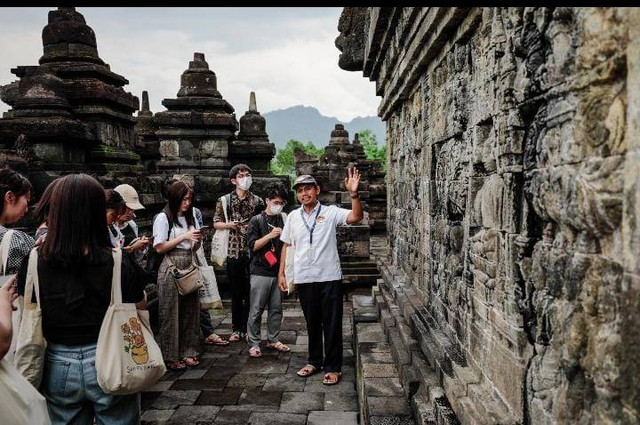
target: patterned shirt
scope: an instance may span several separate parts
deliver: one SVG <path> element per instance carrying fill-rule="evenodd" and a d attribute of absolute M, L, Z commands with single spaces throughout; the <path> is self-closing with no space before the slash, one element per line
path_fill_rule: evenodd
<path fill-rule="evenodd" d="M 6 265 L 7 269 L 4 273 L 9 274 L 16 273 L 20 267 L 24 258 L 28 256 L 31 250 L 35 245 L 35 240 L 29 235 L 21 231 L 16 230 L 13 233 L 8 253 L 7 263 Z M 0 243 L 9 229 L 5 228 L 4 226 L 0 226 Z"/>
<path fill-rule="evenodd" d="M 228 258 L 232 258 L 237 259 L 246 254 L 246 239 L 249 220 L 264 209 L 264 201 L 260 198 L 249 191 L 244 199 L 240 199 L 234 190 L 231 194 L 231 199 L 230 206 L 227 204 L 227 211 L 230 221 L 238 221 L 240 225 L 238 230 L 230 229 L 229 236 L 229 241 Z M 220 197 L 217 202 L 213 222 L 225 222 L 225 217 Z"/>

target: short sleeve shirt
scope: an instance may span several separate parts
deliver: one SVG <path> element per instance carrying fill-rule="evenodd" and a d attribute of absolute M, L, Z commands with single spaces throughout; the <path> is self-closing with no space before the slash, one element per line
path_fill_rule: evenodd
<path fill-rule="evenodd" d="M 336 226 L 345 225 L 350 210 L 338 207 L 334 205 L 329 206 L 318 204 L 308 215 L 302 207 L 291 212 L 287 217 L 280 239 L 289 245 L 295 245 L 294 268 L 294 284 L 330 281 L 342 279 L 342 272 L 337 247 Z M 310 243 L 310 233 L 302 220 L 306 220 L 308 227 L 312 228 L 314 220 L 316 224 L 313 233 L 313 244 Z"/>
<path fill-rule="evenodd" d="M 229 235 L 228 256 L 230 258 L 239 259 L 246 251 L 246 246 L 247 232 L 250 219 L 260 211 L 257 211 L 264 206 L 264 201 L 249 191 L 245 197 L 240 199 L 235 191 L 231 192 L 229 209 L 230 213 L 229 218 L 230 221 L 237 221 L 240 225 L 238 229 L 230 229 Z M 225 222 L 225 217 L 220 197 L 217 202 L 214 217 L 214 223 L 219 222 Z"/>
<path fill-rule="evenodd" d="M 181 226 L 174 225 L 169 233 L 169 225 L 167 217 L 165 213 L 159 213 L 153 223 L 153 234 L 154 238 L 153 243 L 154 247 L 169 240 L 174 239 L 190 230 L 187 225 L 185 217 L 178 217 L 178 221 Z M 191 249 L 191 241 L 186 240 L 177 245 L 177 248 L 187 249 Z M 200 226 L 196 219 L 195 222 L 195 228 L 199 230 Z M 166 239 L 168 235 L 170 239 Z"/>

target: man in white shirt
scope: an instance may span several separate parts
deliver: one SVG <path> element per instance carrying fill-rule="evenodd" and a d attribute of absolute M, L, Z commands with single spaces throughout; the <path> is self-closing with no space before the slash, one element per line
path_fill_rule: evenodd
<path fill-rule="evenodd" d="M 358 193 L 360 178 L 359 171 L 354 167 L 348 169 L 348 175 L 345 179 L 345 186 L 352 199 L 352 211 L 334 205 L 328 206 L 319 204 L 320 187 L 311 175 L 302 175 L 296 178 L 293 188 L 302 207 L 291 212 L 288 216 L 280 238 L 284 243 L 282 251 L 278 283 L 281 290 L 286 291 L 287 287 L 284 273 L 287 247 L 295 246 L 294 267 L 294 280 L 307 325 L 309 358 L 308 364 L 297 372 L 299 376 L 308 377 L 324 369 L 323 383 L 327 385 L 337 384 L 340 380 L 342 360 L 342 275 L 337 246 L 336 225 L 355 224 L 362 220 L 363 212 Z"/>

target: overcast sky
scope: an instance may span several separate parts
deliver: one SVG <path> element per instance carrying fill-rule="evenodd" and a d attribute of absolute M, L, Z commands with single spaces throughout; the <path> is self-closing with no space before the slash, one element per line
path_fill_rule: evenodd
<path fill-rule="evenodd" d="M 160 104 L 163 98 L 175 98 L 180 85 L 180 75 L 187 67 L 195 52 L 202 52 L 218 79 L 218 91 L 235 107 L 238 118 L 248 109 L 249 91 L 256 91 L 258 110 L 263 113 L 300 104 L 315 107 L 324 115 L 348 121 L 355 117 L 376 115 L 380 98 L 375 96 L 375 85 L 358 72 L 342 71 L 337 64 L 339 53 L 334 44 L 341 8 L 113 8 L 79 7 L 79 11 L 96 34 L 99 56 L 116 72 L 129 80 L 126 90 L 141 98 L 142 90 L 149 90 L 151 108 L 155 113 L 166 109 Z M 9 70 L 18 65 L 36 65 L 43 51 L 41 35 L 50 8 L 0 8 L 0 86 L 17 79 Z M 0 101 L 0 114 L 9 108 Z"/>

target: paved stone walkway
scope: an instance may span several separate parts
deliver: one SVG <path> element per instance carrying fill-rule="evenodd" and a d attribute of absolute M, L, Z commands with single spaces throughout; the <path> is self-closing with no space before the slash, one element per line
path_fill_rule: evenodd
<path fill-rule="evenodd" d="M 263 356 L 259 358 L 248 357 L 248 345 L 243 342 L 231 343 L 227 346 L 203 346 L 199 366 L 182 372 L 170 371 L 149 391 L 142 394 L 142 424 L 243 424 L 356 425 L 358 421 L 358 402 L 355 385 L 355 364 L 352 346 L 352 306 L 350 301 L 344 303 L 343 329 L 344 337 L 344 359 L 341 382 L 333 386 L 322 385 L 322 373 L 306 378 L 297 377 L 296 372 L 307 363 L 307 333 L 304 318 L 298 300 L 283 300 L 284 315 L 280 340 L 290 346 L 291 353 L 280 353 L 261 345 Z M 231 332 L 230 306 L 225 302 L 225 310 L 211 310 L 212 318 L 218 334 L 227 338 Z M 263 327 L 262 336 L 266 339 L 265 312 L 263 316 Z"/>

